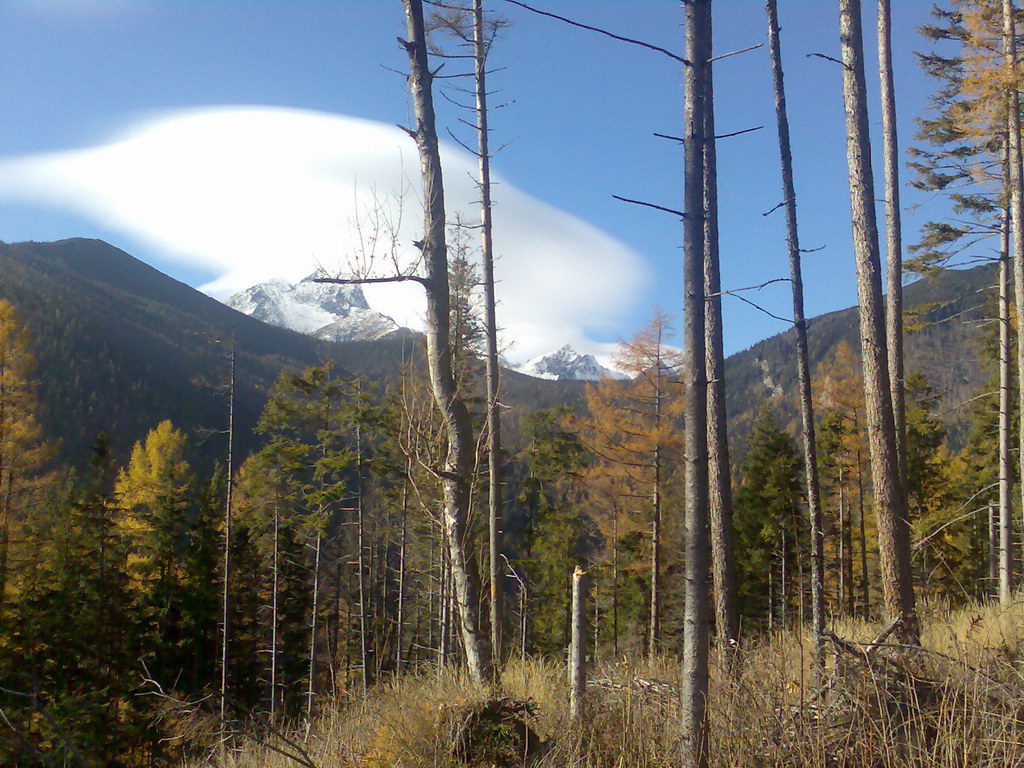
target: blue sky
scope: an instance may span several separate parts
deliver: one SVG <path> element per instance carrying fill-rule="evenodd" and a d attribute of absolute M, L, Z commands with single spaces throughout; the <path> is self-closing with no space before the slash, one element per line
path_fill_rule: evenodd
<path fill-rule="evenodd" d="M 246 165 L 245 195 L 259 196 L 261 183 L 274 188 L 273 209 L 285 211 L 289 180 L 275 142 L 305 142 L 306 112 L 380 122 L 370 141 L 409 116 L 403 78 L 404 56 L 394 39 L 403 32 L 400 0 L 5 0 L 0 3 L 0 26 L 7 32 L 0 58 L 0 174 L 0 238 L 7 241 L 83 236 L 101 237 L 186 282 L 213 291 L 245 278 L 246 253 L 210 256 L 247 226 L 259 230 L 267 213 L 218 215 L 219 202 L 236 195 L 221 176 Z M 681 74 L 672 60 L 531 15 L 503 2 L 490 4 L 514 23 L 493 50 L 495 102 L 510 104 L 492 115 L 496 144 L 508 143 L 494 161 L 508 192 L 504 269 L 509 290 L 503 322 L 523 341 L 520 356 L 569 341 L 598 352 L 643 324 L 655 303 L 676 314 L 681 303 L 680 224 L 672 216 L 616 202 L 613 193 L 679 208 L 682 150 L 651 133 L 678 134 L 682 116 Z M 838 55 L 837 4 L 823 0 L 780 0 L 802 245 L 825 248 L 805 257 L 808 315 L 855 303 L 839 65 L 806 54 Z M 764 124 L 764 130 L 719 142 L 723 286 L 731 289 L 785 276 L 787 269 L 782 216 L 761 216 L 781 199 L 767 54 L 764 48 L 716 64 L 716 116 L 719 134 Z M 680 4 L 663 0 L 537 0 L 538 6 L 682 52 Z M 893 13 L 901 146 L 908 144 L 931 87 L 916 67 L 912 51 L 922 45 L 914 28 L 928 20 L 929 1 L 897 0 Z M 192 151 L 184 144 L 152 171 L 119 174 L 106 161 L 124 154 L 69 155 L 142 135 L 161 139 L 135 143 L 139 152 L 168 153 L 167 145 L 208 129 L 239 149 L 226 163 L 222 144 Z M 718 0 L 714 4 L 716 53 L 761 43 L 766 35 L 763 6 L 756 0 Z M 725 333 L 728 353 L 785 329 L 785 325 L 727 297 Z M 942 212 L 942 203 L 904 191 L 906 241 L 913 242 L 919 223 Z M 790 315 L 788 284 L 766 288 L 756 299 L 779 315 Z M 873 3 L 865 3 L 870 85 L 876 86 Z M 442 124 L 469 140 L 455 110 L 444 107 Z M 71 157 L 77 162 L 73 186 L 53 169 Z M 344 166 L 332 156 L 309 152 L 302 162 Z M 351 162 L 374 157 L 362 144 L 347 149 Z M 341 136 L 354 122 L 319 122 L 316 135 L 335 125 Z M 281 253 L 282 265 L 309 258 L 316 244 L 302 254 Z M 121 188 L 102 207 L 93 200 L 116 184 Z M 204 222 L 175 241 L 175 216 L 183 234 L 198 215 Z M 456 157 L 448 178 L 469 173 Z M 314 257 L 324 264 L 332 251 L 325 245 Z M 534 225 L 543 229 L 526 241 L 523 233 Z M 240 114 L 220 107 L 259 107 Z M 578 290 L 576 303 L 558 300 Z"/>

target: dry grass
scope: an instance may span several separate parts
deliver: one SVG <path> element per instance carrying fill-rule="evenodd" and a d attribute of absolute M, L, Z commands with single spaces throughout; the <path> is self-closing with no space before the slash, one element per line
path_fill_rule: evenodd
<path fill-rule="evenodd" d="M 940 604 L 925 607 L 921 652 L 887 647 L 869 665 L 861 652 L 834 649 L 821 685 L 816 685 L 810 667 L 810 637 L 796 632 L 779 633 L 747 649 L 731 674 L 716 666 L 712 670 L 712 766 L 840 766 L 880 768 L 911 766 L 1004 766 L 1024 764 L 1024 677 L 1023 673 L 1024 603 L 1005 608 L 984 604 L 954 611 Z M 502 677 L 502 693 L 510 699 L 533 702 L 533 714 L 524 718 L 544 745 L 541 754 L 515 763 L 547 768 L 652 768 L 679 764 L 679 666 L 674 659 L 662 658 L 652 662 L 622 663 L 595 671 L 589 693 L 589 711 L 582 726 L 574 731 L 568 720 L 568 695 L 563 666 L 547 660 L 509 664 Z M 486 691 L 474 688 L 460 673 L 430 671 L 381 686 L 365 699 L 325 711 L 303 744 L 313 765 L 343 768 L 437 768 L 467 764 L 452 751 L 454 736 L 487 701 Z M 230 755 L 201 764 L 221 768 L 283 768 L 297 764 L 259 743 L 244 743 Z M 854 643 L 868 643 L 878 635 L 879 626 L 862 622 L 844 622 L 834 627 L 836 634 Z"/>

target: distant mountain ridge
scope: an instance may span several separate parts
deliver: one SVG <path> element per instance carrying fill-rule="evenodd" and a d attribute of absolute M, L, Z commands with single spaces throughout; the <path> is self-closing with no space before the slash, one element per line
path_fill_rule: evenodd
<path fill-rule="evenodd" d="M 915 318 L 907 327 L 904 340 L 906 373 L 921 372 L 939 396 L 940 417 L 950 431 L 950 443 L 955 447 L 961 444 L 966 432 L 967 411 L 961 405 L 979 392 L 985 381 L 980 344 L 979 322 L 985 315 L 995 286 L 996 266 L 990 264 L 962 270 L 945 270 L 904 286 L 904 310 Z M 741 448 L 762 401 L 771 400 L 791 430 L 795 430 L 798 419 L 794 330 L 790 329 L 760 342 L 726 359 L 725 371 L 729 428 L 733 443 Z M 812 372 L 831 355 L 840 341 L 845 341 L 856 354 L 860 348 L 858 311 L 856 306 L 813 317 L 808 322 L 808 339 Z"/>
<path fill-rule="evenodd" d="M 100 430 L 110 433 L 121 456 L 157 422 L 167 418 L 196 437 L 196 450 L 210 458 L 221 456 L 227 404 L 219 388 L 228 373 L 224 350 L 233 336 L 237 349 L 236 421 L 241 455 L 253 444 L 251 434 L 270 387 L 282 368 L 298 369 L 327 359 L 340 375 L 357 374 L 384 384 L 396 376 L 403 359 L 422 362 L 422 337 L 398 333 L 371 341 L 333 342 L 282 329 L 236 311 L 100 240 L 71 239 L 49 243 L 0 243 L 0 295 L 12 301 L 32 336 L 42 421 L 52 436 L 62 438 L 62 456 L 75 463 L 85 460 L 88 447 Z M 977 322 L 986 310 L 986 291 L 994 282 L 994 266 L 945 272 L 905 288 L 906 307 L 922 309 L 923 328 L 906 335 L 907 371 L 921 370 L 941 396 L 942 419 L 950 426 L 954 440 L 962 436 L 964 411 L 957 406 L 978 392 L 984 381 Z M 791 330 L 756 344 L 726 360 L 727 402 L 735 456 L 739 456 L 759 405 L 768 400 L 792 427 L 796 424 L 796 371 Z M 510 452 L 518 451 L 515 425 L 526 412 L 563 403 L 579 406 L 585 383 L 577 380 L 536 378 L 505 369 L 502 376 Z M 826 359 L 841 340 L 859 348 L 856 307 L 816 317 L 808 322 L 812 367 Z M 593 373 L 590 361 L 569 348 L 562 361 L 569 368 L 582 359 L 581 368 Z"/>
<path fill-rule="evenodd" d="M 227 406 L 223 391 L 228 373 L 227 351 L 233 338 L 237 352 L 235 421 L 238 453 L 243 456 L 253 444 L 252 432 L 271 386 L 283 369 L 296 370 L 328 360 L 338 375 L 358 375 L 383 384 L 397 376 L 403 360 L 422 364 L 422 337 L 397 332 L 376 340 L 339 343 L 276 327 L 239 312 L 102 241 L 76 238 L 52 242 L 0 243 L 0 297 L 10 300 L 31 336 L 36 365 L 35 388 L 41 407 L 40 420 L 51 438 L 60 439 L 61 457 L 73 464 L 83 463 L 98 432 L 108 432 L 116 455 L 125 458 L 133 443 L 164 418 L 193 435 L 193 451 L 209 460 L 223 456 Z M 507 421 L 513 426 L 526 410 L 580 400 L 578 382 L 546 382 L 506 370 L 502 378 Z"/>
<path fill-rule="evenodd" d="M 335 284 L 315 282 L 330 275 L 320 268 L 294 284 L 280 278 L 260 283 L 235 294 L 224 301 L 226 305 L 246 315 L 274 326 L 334 342 L 375 341 L 401 332 L 414 333 L 408 329 L 402 328 L 391 318 L 372 309 L 367 302 L 362 287 L 357 284 Z M 550 380 L 596 381 L 602 378 L 628 378 L 623 374 L 600 364 L 594 355 L 581 353 L 569 345 L 564 345 L 555 351 L 535 357 L 520 366 L 504 365 L 528 376 Z"/>
<path fill-rule="evenodd" d="M 296 283 L 277 279 L 255 285 L 230 297 L 224 303 L 241 313 L 275 326 L 335 342 L 371 341 L 383 338 L 402 330 L 393 319 L 370 308 L 360 284 L 346 285 L 314 282 L 320 278 L 329 277 L 325 271 L 320 269 Z"/>
<path fill-rule="evenodd" d="M 515 369 L 519 372 L 542 379 L 594 381 L 604 378 L 627 379 L 627 375 L 601 365 L 594 355 L 577 352 L 571 345 L 566 344 L 553 352 L 535 357 Z"/>

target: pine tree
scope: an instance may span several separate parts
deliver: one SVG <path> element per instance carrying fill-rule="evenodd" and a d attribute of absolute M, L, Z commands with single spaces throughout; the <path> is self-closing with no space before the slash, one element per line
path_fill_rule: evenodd
<path fill-rule="evenodd" d="M 740 481 L 735 497 L 735 528 L 738 550 L 744 554 L 737 562 L 737 578 L 740 612 L 745 620 L 777 622 L 784 626 L 792 622 L 799 614 L 804 588 L 798 577 L 800 560 L 807 551 L 806 527 L 801 524 L 800 513 L 803 501 L 801 477 L 802 464 L 796 446 L 791 437 L 781 430 L 769 410 L 762 408 L 755 421 L 749 448 L 739 466 Z"/>
<path fill-rule="evenodd" d="M 37 407 L 31 386 L 35 362 L 30 350 L 31 343 L 28 333 L 24 330 L 12 304 L 5 299 L 0 299 L 0 617 L 10 596 L 9 574 L 12 568 L 12 557 L 17 557 L 19 531 L 26 519 L 26 510 L 41 481 L 43 469 L 53 450 L 43 442 L 36 416 Z"/>
<path fill-rule="evenodd" d="M 524 574 L 530 590 L 528 603 L 531 647 L 542 653 L 559 653 L 569 645 L 571 581 L 574 567 L 585 564 L 585 543 L 590 532 L 590 523 L 583 509 L 584 493 L 580 475 L 585 459 L 585 450 L 573 431 L 566 427 L 566 411 L 562 409 L 547 409 L 528 414 L 521 426 L 527 444 L 520 459 L 526 464 L 527 476 L 523 481 L 520 501 L 526 508 L 527 519 L 523 545 L 526 557 L 515 563 Z"/>
<path fill-rule="evenodd" d="M 114 486 L 113 503 L 117 511 L 118 531 L 126 546 L 126 560 L 124 566 L 139 605 L 147 637 L 147 655 L 153 663 L 151 671 L 159 683 L 167 685 L 181 672 L 182 659 L 180 655 L 183 572 L 182 559 L 189 527 L 189 516 L 193 501 L 193 476 L 185 457 L 185 436 L 168 421 L 163 421 L 133 447 L 128 465 L 119 471 Z"/>

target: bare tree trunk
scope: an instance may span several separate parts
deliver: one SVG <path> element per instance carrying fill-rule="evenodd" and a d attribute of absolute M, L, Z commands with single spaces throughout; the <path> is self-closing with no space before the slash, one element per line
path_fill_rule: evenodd
<path fill-rule="evenodd" d="M 686 52 L 690 64 L 684 68 L 684 302 L 684 334 L 685 502 L 685 575 L 686 581 L 683 648 L 682 739 L 681 765 L 685 768 L 704 768 L 708 765 L 709 621 L 710 564 L 707 431 L 707 386 L 705 356 L 705 301 L 703 272 L 704 250 L 704 135 L 707 82 L 710 78 L 710 1 L 692 0 L 684 6 Z"/>
<path fill-rule="evenodd" d="M 526 655 L 528 620 L 527 609 L 528 599 L 526 583 L 524 579 L 519 579 L 520 591 L 520 659 L 521 663 L 525 663 Z"/>
<path fill-rule="evenodd" d="M 707 371 L 708 471 L 715 615 L 720 649 L 726 662 L 730 662 L 739 640 L 739 624 L 736 600 L 735 567 L 733 548 L 732 499 L 727 423 L 719 251 L 717 167 L 713 88 L 710 64 L 706 86 L 703 153 L 704 235 L 705 335 L 705 360 Z"/>
<path fill-rule="evenodd" d="M 492 215 L 486 69 L 489 44 L 485 37 L 483 0 L 473 0 L 474 42 L 477 148 L 479 164 L 479 186 L 481 194 L 481 251 L 483 274 L 486 349 L 485 354 L 486 367 L 489 489 L 490 598 L 491 602 L 490 623 L 492 654 L 496 663 L 500 663 L 502 656 L 502 635 L 504 608 L 502 569 L 500 559 L 502 539 L 502 473 L 501 428 L 499 404 L 499 375 L 493 246 L 492 239 Z"/>
<path fill-rule="evenodd" d="M 231 571 L 233 469 L 234 405 L 235 387 L 235 339 L 232 333 L 230 357 L 228 417 L 227 435 L 228 439 L 226 462 L 226 494 L 224 520 L 224 533 L 222 603 L 221 672 L 219 704 L 219 715 L 222 725 L 227 723 L 227 693 L 229 674 Z"/>
<path fill-rule="evenodd" d="M 356 429 L 356 484 L 357 542 L 357 583 L 359 606 L 359 625 L 360 647 L 361 679 L 362 690 L 365 695 L 369 685 L 369 651 L 367 617 L 366 560 L 365 554 L 366 550 L 362 466 L 362 439 L 361 426 L 357 424 Z"/>
<path fill-rule="evenodd" d="M 840 35 L 843 69 L 843 92 L 846 122 L 853 239 L 855 254 L 860 317 L 861 347 L 869 444 L 883 586 L 887 610 L 891 617 L 900 619 L 899 635 L 904 641 L 917 644 L 919 635 L 910 560 L 909 527 L 899 481 L 899 471 L 885 335 L 877 225 L 875 214 L 864 66 L 860 0 L 840 0 Z"/>
<path fill-rule="evenodd" d="M 315 544 L 313 574 L 312 597 L 310 624 L 309 647 L 308 678 L 306 718 L 307 735 L 312 724 L 315 693 L 316 655 L 316 636 L 318 627 L 319 595 L 319 582 L 322 541 L 322 533 L 318 527 Z"/>
<path fill-rule="evenodd" d="M 407 456 L 403 484 L 400 535 L 399 568 L 396 620 L 396 673 L 401 674 L 403 667 L 403 636 L 405 616 L 405 606 L 407 563 L 407 531 L 409 478 L 411 470 L 411 461 Z"/>
<path fill-rule="evenodd" d="M 273 558 L 272 591 L 271 626 L 271 664 L 270 687 L 270 721 L 271 725 L 275 724 L 278 682 L 278 650 L 279 580 L 279 553 L 280 513 L 279 501 L 275 500 L 273 524 Z"/>
<path fill-rule="evenodd" d="M 990 596 L 997 596 L 999 549 L 999 530 L 996 507 L 989 504 L 988 511 L 988 587 L 986 593 Z"/>
<path fill-rule="evenodd" d="M 787 615 L 788 601 L 788 597 L 786 543 L 786 527 L 784 523 L 780 530 L 779 552 L 780 568 L 780 586 L 779 590 L 780 604 L 780 620 L 781 628 L 785 631 L 788 627 L 788 619 Z"/>
<path fill-rule="evenodd" d="M 998 478 L 1000 529 L 999 594 L 1001 604 L 1008 605 L 1012 599 L 1012 524 L 1010 434 L 1010 338 L 1009 281 L 1009 238 L 1010 216 L 1009 208 L 1004 206 L 1002 213 L 998 280 L 999 330 L 999 353 Z M 1004 142 L 1004 183 L 1009 183 L 1009 151 L 1008 142 Z M 1008 187 L 1004 186 L 1004 192 L 1009 192 Z"/>
<path fill-rule="evenodd" d="M 905 510 L 907 506 L 906 493 L 907 474 L 904 381 L 902 275 L 902 242 L 899 175 L 899 156 L 897 136 L 897 122 L 891 48 L 891 21 L 890 0 L 877 0 L 877 27 L 883 148 L 886 233 L 886 322 L 890 384 L 899 476 L 899 486 Z"/>
<path fill-rule="evenodd" d="M 572 624 L 568 668 L 570 692 L 570 719 L 577 728 L 581 722 L 586 680 L 584 652 L 586 634 L 585 629 L 586 573 L 577 565 L 572 577 Z"/>
<path fill-rule="evenodd" d="M 838 580 L 839 584 L 838 597 L 836 601 L 837 611 L 841 613 L 846 605 L 849 584 L 846 578 L 846 561 L 849 554 L 847 543 L 847 531 L 849 526 L 845 506 L 845 496 L 842 484 L 843 474 L 842 465 L 840 460 L 839 469 L 838 503 L 839 545 L 837 564 Z"/>
<path fill-rule="evenodd" d="M 1013 280 L 1017 314 L 1018 415 L 1024 420 L 1024 322 L 1021 317 L 1024 310 L 1024 176 L 1022 164 L 1019 83 L 1017 71 L 1017 62 L 1014 1 L 1003 0 L 1003 42 L 1004 68 L 1012 79 L 1008 92 L 1008 130 L 1010 137 L 1010 201 L 1012 225 L 1013 255 Z M 1024 510 L 1024 426 L 1018 430 L 1018 463 L 1022 503 Z M 1012 552 L 1009 558 L 1012 566 Z"/>
<path fill-rule="evenodd" d="M 440 566 L 441 571 L 439 591 L 438 618 L 439 629 L 438 636 L 438 663 L 441 668 L 447 665 L 449 658 L 450 635 L 449 631 L 451 623 L 449 613 L 451 602 L 449 598 L 450 586 L 450 570 L 446 552 L 442 547 Z"/>
<path fill-rule="evenodd" d="M 651 585 L 649 607 L 649 636 L 648 655 L 651 660 L 656 656 L 660 639 L 660 578 L 661 511 L 661 465 L 660 446 L 656 445 L 654 452 L 654 466 L 655 474 L 652 498 L 651 553 L 650 574 Z M 660 385 L 657 397 L 660 420 Z"/>
<path fill-rule="evenodd" d="M 613 539 L 612 562 L 612 601 L 613 627 L 613 655 L 617 662 L 619 657 L 618 632 L 619 627 L 618 616 L 618 537 L 617 529 L 618 527 L 618 508 L 613 506 Z"/>
<path fill-rule="evenodd" d="M 424 235 L 421 245 L 426 274 L 423 280 L 427 299 L 425 326 L 428 366 L 432 392 L 445 426 L 447 454 L 442 480 L 444 500 L 444 523 L 462 635 L 470 677 L 478 684 L 489 684 L 493 676 L 490 641 L 481 631 L 479 607 L 479 580 L 467 539 L 468 529 L 469 486 L 474 464 L 474 444 L 468 411 L 458 392 L 452 366 L 449 323 L 450 309 L 442 170 L 439 153 L 432 96 L 433 73 L 429 69 L 421 0 L 403 0 L 408 40 L 403 42 L 409 61 L 409 88 L 413 101 L 416 126 L 410 133 L 415 138 L 420 158 L 424 207 Z"/>
<path fill-rule="evenodd" d="M 341 572 L 342 560 L 340 553 L 336 553 L 333 584 L 334 589 L 333 600 L 333 621 L 330 631 L 330 650 L 332 689 L 332 693 L 336 698 L 339 692 L 338 683 L 338 671 L 337 667 L 340 650 L 341 593 L 342 589 L 342 577 Z"/>
<path fill-rule="evenodd" d="M 656 656 L 660 642 L 660 611 L 661 607 L 660 592 L 662 507 L 662 464 L 660 438 L 662 418 L 663 378 L 661 368 L 661 355 L 662 329 L 659 325 L 657 341 L 654 405 L 655 429 L 656 439 L 652 458 L 654 474 L 651 500 L 652 504 L 651 548 L 650 578 L 651 582 L 649 610 L 649 638 L 648 655 L 651 660 Z"/>
<path fill-rule="evenodd" d="M 802 445 L 811 533 L 811 570 L 813 655 L 816 667 L 820 670 L 824 665 L 825 600 L 824 577 L 824 535 L 816 455 L 816 445 L 806 324 L 804 309 L 802 271 L 797 222 L 795 189 L 793 175 L 791 146 L 781 58 L 778 17 L 775 0 L 766 0 L 773 85 L 782 171 L 784 208 L 785 212 L 796 343 L 802 434 Z"/>
<path fill-rule="evenodd" d="M 867 554 L 867 546 L 863 479 L 863 461 L 859 447 L 856 453 L 859 520 L 862 600 L 863 604 L 863 617 L 866 619 L 870 618 L 870 587 Z M 855 432 L 859 429 L 855 420 Z"/>
<path fill-rule="evenodd" d="M 845 574 L 846 592 L 845 597 L 847 615 L 852 617 L 855 613 L 855 599 L 853 571 L 853 526 L 852 505 L 845 504 L 845 483 L 843 477 L 844 465 L 840 457 L 840 503 L 846 507 L 846 516 L 843 537 L 845 544 L 845 556 L 841 565 Z"/>

